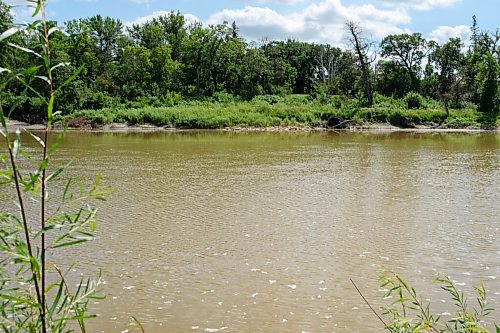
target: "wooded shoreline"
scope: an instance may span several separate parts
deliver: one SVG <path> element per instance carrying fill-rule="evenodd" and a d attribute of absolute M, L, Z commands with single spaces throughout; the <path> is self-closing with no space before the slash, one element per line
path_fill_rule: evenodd
<path fill-rule="evenodd" d="M 407 132 L 430 133 L 434 132 L 445 133 L 500 133 L 500 128 L 482 129 L 477 127 L 457 128 L 445 128 L 420 125 L 413 128 L 403 128 L 384 123 L 375 123 L 367 125 L 355 125 L 340 129 L 324 127 L 297 126 L 271 127 L 229 127 L 217 129 L 176 128 L 160 126 L 156 126 L 152 124 L 130 125 L 122 123 L 114 123 L 93 127 L 67 127 L 66 130 L 73 131 L 96 132 L 160 132 L 178 132 L 201 131 L 208 131 L 213 132 L 217 131 L 224 132 L 325 132 L 338 131 L 361 132 Z M 25 129 L 34 131 L 43 130 L 44 124 L 30 124 L 14 120 L 10 120 L 7 124 L 9 132 L 14 132 L 18 129 Z M 61 125 L 54 126 L 55 131 L 65 128 Z"/>

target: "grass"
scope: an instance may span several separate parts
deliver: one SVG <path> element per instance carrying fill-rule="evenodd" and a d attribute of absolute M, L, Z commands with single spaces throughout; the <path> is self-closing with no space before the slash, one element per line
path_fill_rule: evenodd
<path fill-rule="evenodd" d="M 465 128 L 469 127 L 488 128 L 500 126 L 500 119 L 498 115 L 486 116 L 471 109 L 451 110 L 449 118 L 434 100 L 423 103 L 422 108 L 409 110 L 401 101 L 388 98 L 380 99 L 373 107 L 365 108 L 359 106 L 357 101 L 336 96 L 328 103 L 319 103 L 303 95 L 291 95 L 286 97 L 274 96 L 259 96 L 248 102 L 228 99 L 223 101 L 205 100 L 199 100 L 183 102 L 171 107 L 151 107 L 131 108 L 123 107 L 107 108 L 99 110 L 81 110 L 60 118 L 71 127 L 91 126 L 96 127 L 112 123 L 124 123 L 130 125 L 150 124 L 158 126 L 185 129 L 218 129 L 230 127 L 323 127 L 330 116 L 337 116 L 355 125 L 367 125 L 377 123 L 386 123 L 403 128 L 409 128 L 419 125 L 435 126 L 439 124 L 446 128 Z"/>

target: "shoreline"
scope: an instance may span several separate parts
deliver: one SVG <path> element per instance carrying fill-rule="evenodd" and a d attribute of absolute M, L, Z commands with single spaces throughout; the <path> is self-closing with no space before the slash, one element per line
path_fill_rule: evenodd
<path fill-rule="evenodd" d="M 178 128 L 157 126 L 152 124 L 132 125 L 121 123 L 114 123 L 95 127 L 76 127 L 68 128 L 68 131 L 83 132 L 108 132 L 112 133 L 155 132 L 179 132 L 198 131 L 241 132 L 332 132 L 336 131 L 349 132 L 405 132 L 430 133 L 500 133 L 500 128 L 488 129 L 483 129 L 475 127 L 459 128 L 437 128 L 423 125 L 419 125 L 409 128 L 402 128 L 386 123 L 375 123 L 367 125 L 357 125 L 339 129 L 325 127 L 293 126 L 279 127 L 281 126 L 267 127 L 228 127 L 216 129 Z M 34 131 L 44 131 L 44 124 L 30 124 L 23 122 L 10 119 L 7 123 L 7 131 L 14 132 L 18 129 L 24 129 Z M 62 130 L 62 127 L 55 126 L 52 130 Z"/>

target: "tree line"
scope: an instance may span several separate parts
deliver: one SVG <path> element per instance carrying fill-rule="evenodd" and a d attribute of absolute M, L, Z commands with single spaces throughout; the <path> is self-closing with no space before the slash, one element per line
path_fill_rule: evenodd
<path fill-rule="evenodd" d="M 171 106 L 183 99 L 199 99 L 230 95 L 246 101 L 260 95 L 309 94 L 313 99 L 336 94 L 356 98 L 365 106 L 370 106 L 376 93 L 397 98 L 415 94 L 442 101 L 445 108 L 477 108 L 480 112 L 497 113 L 499 107 L 500 33 L 481 31 L 474 16 L 472 24 L 470 42 L 466 48 L 460 38 L 452 38 L 442 44 L 424 38 L 420 33 L 387 35 L 378 45 L 369 40 L 357 23 L 347 22 L 345 28 L 348 36 L 349 48 L 343 49 L 327 44 L 309 43 L 291 39 L 286 41 L 268 40 L 250 42 L 241 37 L 236 22 L 205 26 L 198 22 L 190 24 L 181 13 L 173 11 L 166 15 L 154 18 L 145 23 L 126 26 L 118 19 L 99 15 L 66 21 L 60 32 L 53 33 L 50 40 L 52 63 L 70 63 L 57 71 L 54 79 L 56 83 L 64 82 L 75 73 L 79 74 L 58 98 L 56 108 L 64 113 L 85 109 L 99 109 L 118 105 L 132 107 L 147 105 L 158 106 Z M 42 64 L 35 54 L 23 52 L 20 48 L 31 48 L 36 43 L 37 34 L 22 33 L 0 42 L 0 68 L 19 70 L 26 68 L 22 77 L 35 87 L 43 85 L 44 78 L 37 74 L 37 68 L 30 64 Z M 14 109 L 14 115 L 34 122 L 44 109 L 43 96 L 26 88 L 21 82 L 13 81 L 0 96 L 4 109 Z M 15 24 L 9 6 L 0 0 L 0 33 Z M 56 27 L 58 22 L 47 22 L 50 27 Z"/>

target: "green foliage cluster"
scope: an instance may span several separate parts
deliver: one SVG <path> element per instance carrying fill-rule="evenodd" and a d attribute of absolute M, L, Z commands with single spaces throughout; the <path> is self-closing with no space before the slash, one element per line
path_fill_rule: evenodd
<path fill-rule="evenodd" d="M 474 19 L 470 48 L 464 52 L 461 40 L 451 39 L 442 45 L 424 39 L 420 33 L 389 35 L 380 42 L 379 63 L 370 63 L 368 57 L 369 46 L 366 50 L 366 56 L 359 59 L 355 49 L 345 50 L 326 44 L 314 44 L 295 40 L 279 41 L 249 42 L 240 36 L 237 25 L 225 23 L 207 26 L 197 23 L 189 23 L 180 12 L 172 12 L 144 23 L 125 27 L 120 20 L 99 15 L 86 18 L 68 20 L 50 38 L 51 56 L 54 63 L 67 63 L 54 74 L 54 83 L 64 82 L 75 72 L 81 73 L 66 88 L 55 102 L 54 108 L 66 115 L 81 110 L 96 110 L 107 108 L 173 107 L 186 100 L 191 104 L 193 99 L 229 105 L 233 102 L 263 100 L 278 103 L 292 95 L 296 103 L 306 100 L 298 96 L 307 96 L 317 105 L 331 105 L 337 109 L 344 108 L 344 104 L 364 107 L 373 105 L 372 96 L 394 97 L 394 101 L 406 98 L 407 108 L 421 109 L 429 101 L 440 101 L 446 110 L 475 107 L 483 113 L 497 114 L 499 103 L 499 31 L 493 34 L 480 31 Z M 13 80 L 0 95 L 0 99 L 7 109 L 13 108 L 13 117 L 30 122 L 40 122 L 45 120 L 43 98 Z M 22 31 L 8 40 L 21 48 L 8 48 L 5 40 L 0 43 L 0 67 L 19 70 L 41 62 L 35 55 L 21 51 L 38 43 L 35 35 Z M 0 27 L 3 31 L 15 25 L 8 6 L 0 0 Z M 33 73 L 27 73 L 25 79 L 37 90 L 45 84 Z M 352 31 L 363 41 L 361 29 L 356 28 Z M 58 22 L 48 22 L 49 28 L 58 26 Z M 351 103 L 352 98 L 358 98 L 358 103 Z"/>
<path fill-rule="evenodd" d="M 8 118 L 15 109 L 15 105 L 5 110 L 8 116 L 4 115 L 3 103 L 0 99 L 0 133 L 4 146 L 0 155 L 0 202 L 2 209 L 0 217 L 0 329 L 5 332 L 52 332 L 57 333 L 72 332 L 78 327 L 82 333 L 86 331 L 85 320 L 94 317 L 89 311 L 89 301 L 102 298 L 98 295 L 100 279 L 82 278 L 75 286 L 70 268 L 60 262 L 60 253 L 69 247 L 92 240 L 96 226 L 95 216 L 97 211 L 88 204 L 93 200 L 103 200 L 109 189 L 101 187 L 99 176 L 87 191 L 80 180 L 69 180 L 62 182 L 61 176 L 66 166 L 54 168 L 50 163 L 64 136 L 64 131 L 56 136 L 49 136 L 51 127 L 58 113 L 54 111 L 54 101 L 62 92 L 62 88 L 70 84 L 76 75 L 69 75 L 65 81 L 55 81 L 58 74 L 68 66 L 65 62 L 52 62 L 50 42 L 58 30 L 47 23 L 45 16 L 45 0 L 30 0 L 36 19 L 32 24 L 10 28 L 0 34 L 0 43 L 27 54 L 33 63 L 24 68 L 1 68 L 4 75 L 0 79 L 0 93 L 4 92 L 8 84 L 17 84 L 36 95 L 37 106 L 44 111 L 46 121 L 42 137 L 27 131 L 27 135 L 37 145 L 35 151 L 24 148 L 25 139 L 18 128 L 14 136 L 9 133 Z M 33 40 L 32 48 L 26 48 L 16 44 L 17 36 L 22 33 L 32 36 Z M 59 202 L 48 202 L 48 198 L 58 198 Z M 0 10 L 7 8 L 0 2 Z M 13 98 L 19 97 L 11 93 Z"/>
<path fill-rule="evenodd" d="M 446 309 L 450 317 L 445 317 L 440 314 L 432 312 L 430 303 L 423 300 L 409 284 L 396 274 L 392 274 L 389 277 L 385 276 L 381 278 L 382 287 L 387 289 L 385 297 L 395 299 L 392 303 L 384 308 L 384 315 L 391 320 L 387 323 L 384 321 L 386 331 L 393 333 L 415 333 L 420 332 L 453 333 L 472 332 L 489 333 L 485 326 L 485 319 L 490 315 L 493 310 L 487 303 L 486 296 L 486 291 L 483 285 L 473 287 L 476 297 L 476 306 L 470 306 L 467 298 L 465 297 L 464 292 L 460 291 L 450 277 L 440 275 L 436 278 L 436 282 L 445 293 L 449 295 L 454 305 L 454 309 Z M 500 333 L 500 328 L 495 323 L 495 332 Z"/>
<path fill-rule="evenodd" d="M 407 108 L 410 109 L 418 109 L 422 107 L 423 103 L 423 97 L 418 93 L 414 92 L 410 92 L 405 95 L 404 99 L 406 103 Z"/>
<path fill-rule="evenodd" d="M 310 127 L 323 127 L 330 116 L 337 116 L 355 125 L 362 125 L 376 123 L 386 123 L 405 128 L 419 125 L 436 126 L 440 124 L 449 128 L 462 128 L 471 126 L 486 128 L 497 126 L 500 122 L 500 117 L 495 115 L 486 117 L 472 110 L 458 110 L 452 109 L 448 117 L 442 108 L 434 108 L 431 102 L 427 108 L 427 102 L 423 101 L 420 109 L 407 110 L 405 100 L 381 96 L 374 96 L 378 102 L 372 107 L 368 108 L 361 107 L 357 100 L 332 96 L 327 104 L 322 104 L 301 95 L 291 95 L 284 97 L 269 95 L 256 96 L 252 101 L 239 101 L 231 98 L 227 95 L 219 96 L 217 101 L 213 98 L 205 100 L 183 101 L 174 107 L 106 108 L 99 110 L 81 110 L 68 115 L 62 115 L 58 118 L 72 127 L 97 127 L 108 124 L 117 123 L 125 123 L 131 125 L 151 124 L 164 127 L 184 129 L 220 129 L 230 127 L 282 127 L 287 126 Z"/>

